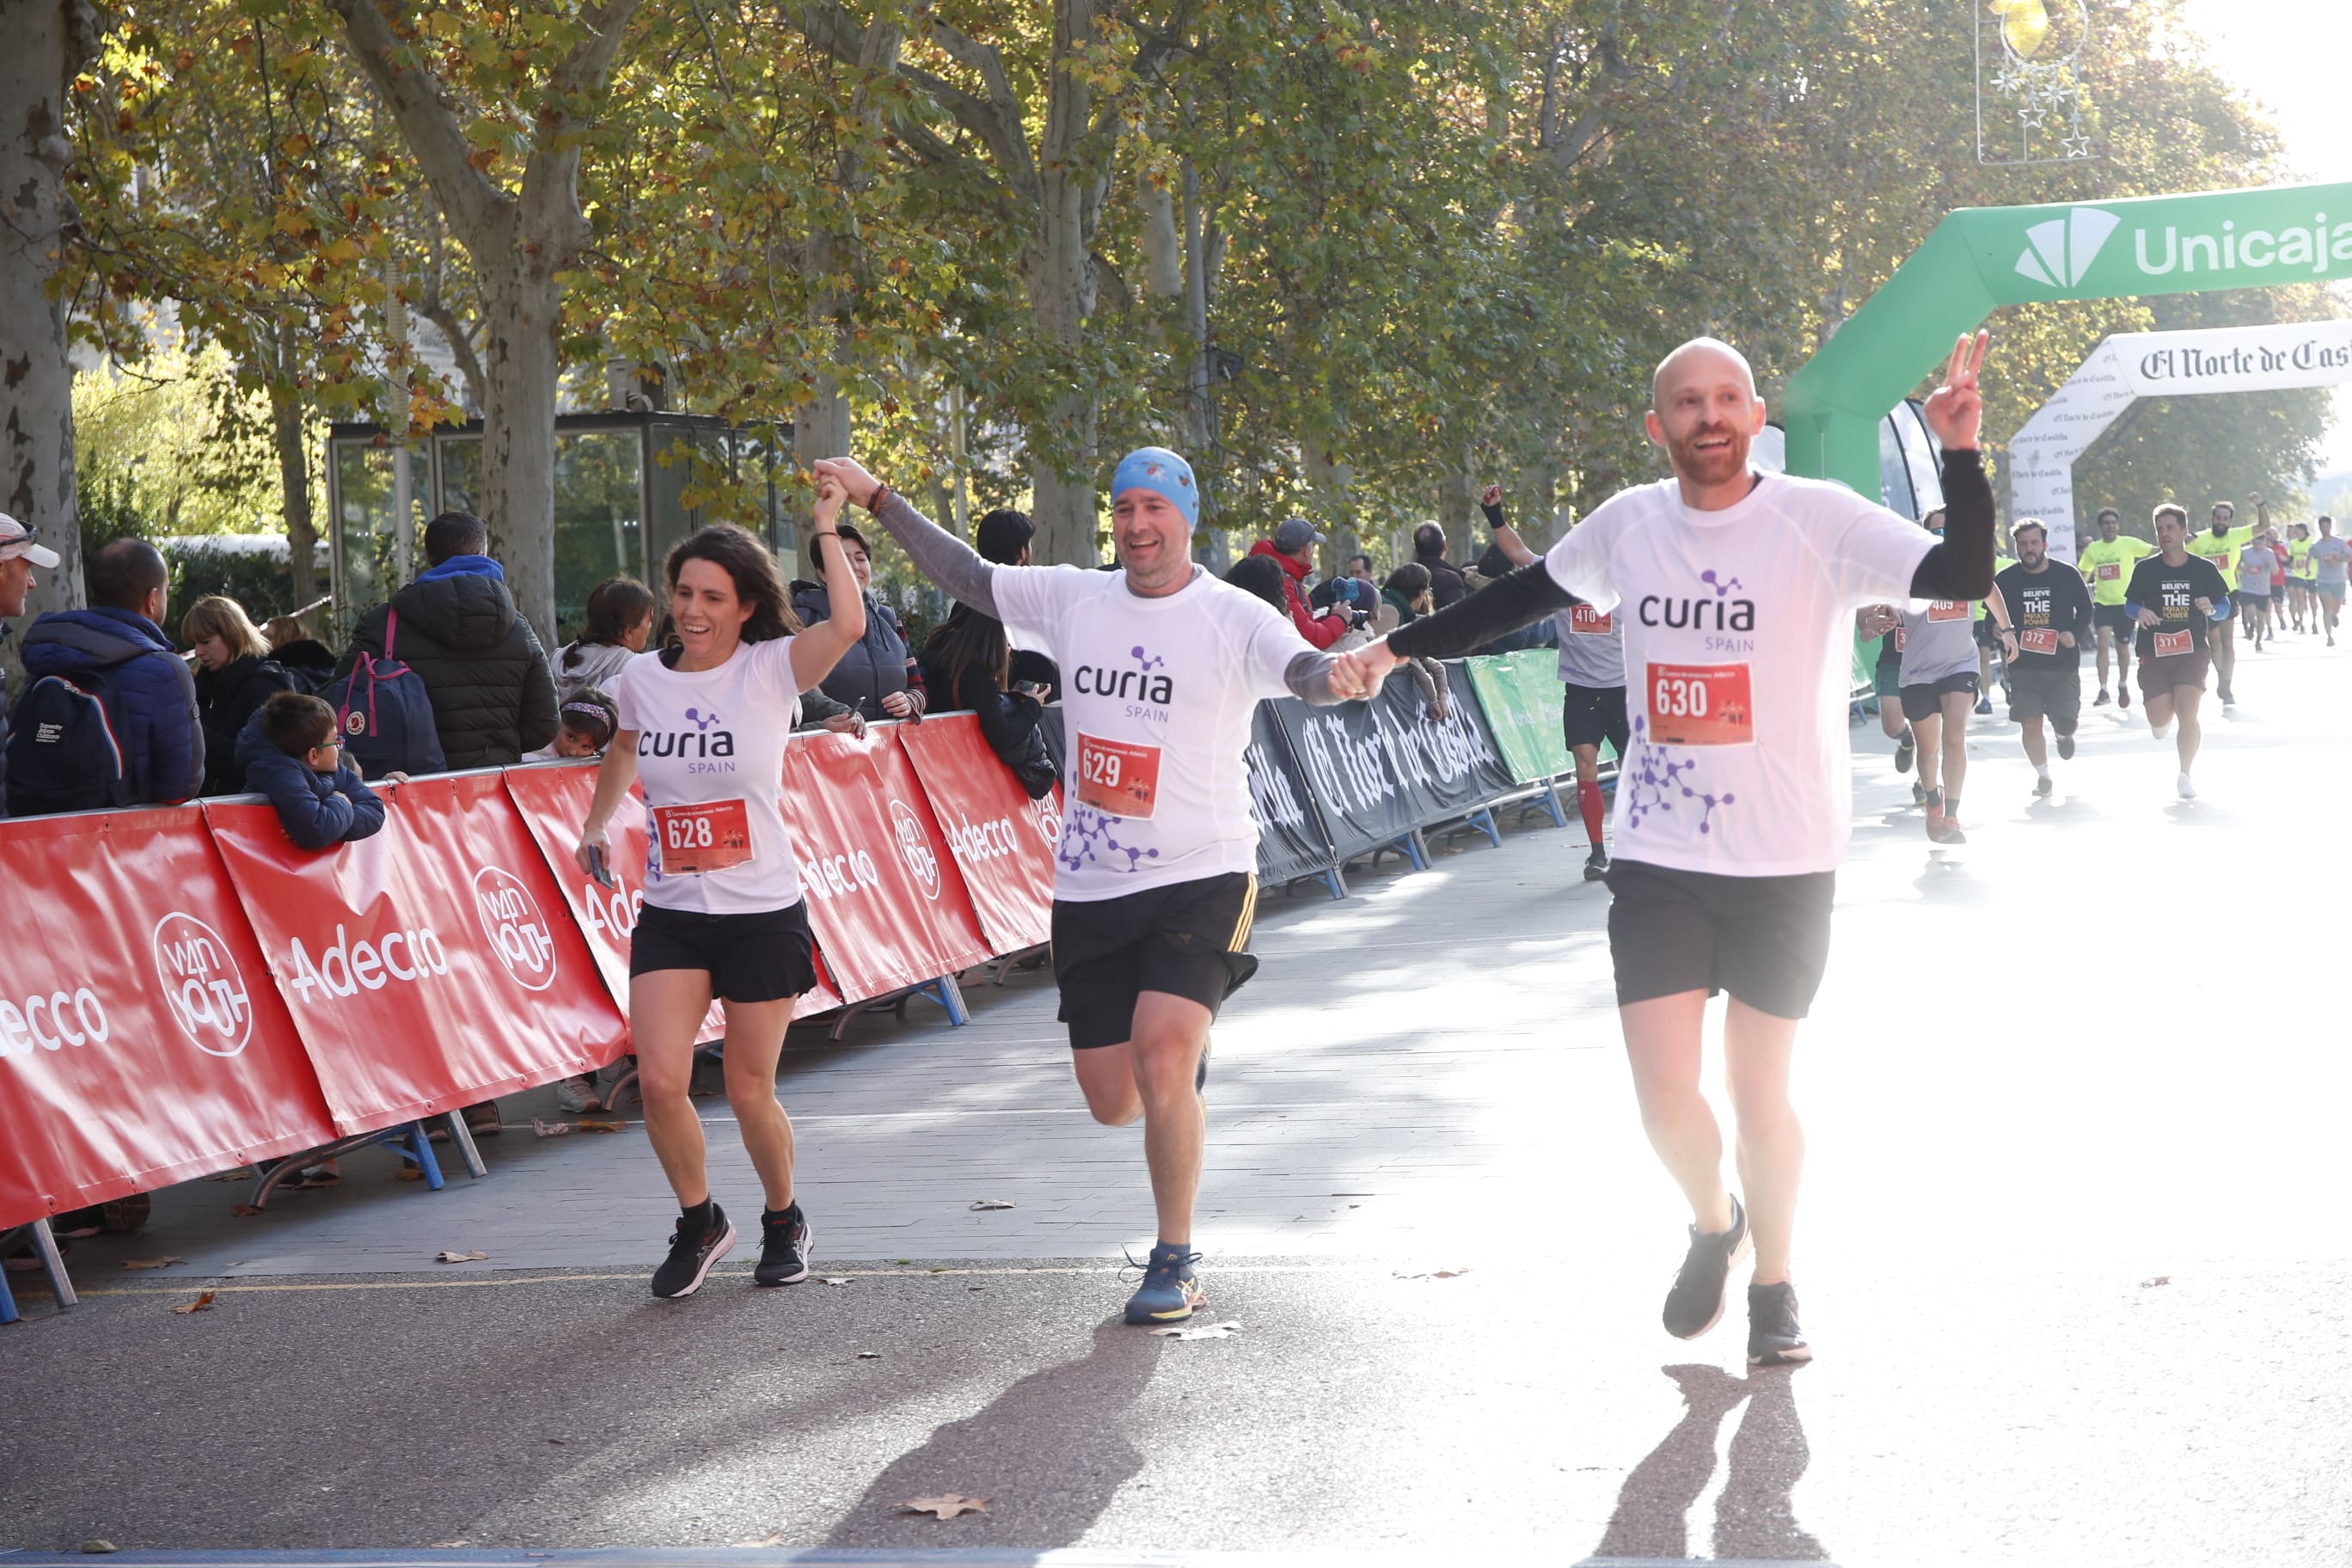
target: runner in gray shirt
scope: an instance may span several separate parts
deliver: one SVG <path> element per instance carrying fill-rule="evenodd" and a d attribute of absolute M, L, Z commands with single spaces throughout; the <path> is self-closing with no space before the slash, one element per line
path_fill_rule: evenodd
<path fill-rule="evenodd" d="M 2334 519 L 2324 515 L 2317 520 L 2320 538 L 2313 543 L 2309 553 L 2321 619 L 2326 633 L 2326 647 L 2335 647 L 2335 635 L 2347 594 L 2347 568 L 2352 568 L 2352 544 L 2334 536 Z"/>
<path fill-rule="evenodd" d="M 1968 601 L 1914 602 L 1904 609 L 1900 699 L 1916 739 L 1920 784 L 1925 788 L 1926 834 L 1939 845 L 1965 843 L 1958 819 L 1958 804 L 1967 769 L 1966 731 L 1980 686 L 1978 649 L 1974 638 L 1972 608 Z M 2007 608 L 1996 587 L 1987 596 L 1988 610 L 1999 630 L 2004 658 L 2014 659 L 2019 650 Z"/>

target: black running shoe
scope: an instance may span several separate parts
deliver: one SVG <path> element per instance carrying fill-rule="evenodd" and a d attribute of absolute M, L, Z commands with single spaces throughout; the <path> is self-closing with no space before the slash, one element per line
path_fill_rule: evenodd
<path fill-rule="evenodd" d="M 1894 764 L 1898 773 L 1907 773 L 1912 766 L 1916 750 L 1916 737 L 1907 727 L 1899 740 L 1894 757 Z"/>
<path fill-rule="evenodd" d="M 1785 1282 L 1768 1286 L 1749 1286 L 1748 1295 L 1750 1326 L 1747 1363 L 1753 1367 L 1809 1363 L 1812 1357 L 1799 1324 L 1798 1305 L 1792 1284 Z"/>
<path fill-rule="evenodd" d="M 2098 689 L 2093 704 L 2094 707 L 2105 706 L 2111 701 L 2109 691 L 2104 687 Z"/>
<path fill-rule="evenodd" d="M 2057 737 L 2056 743 L 2057 753 L 2062 760 L 2071 760 L 2075 752 L 2075 739 L 2073 735 L 2062 734 Z"/>
<path fill-rule="evenodd" d="M 763 1210 L 761 1217 L 761 1255 L 753 1275 L 755 1286 L 778 1286 L 803 1281 L 809 1276 L 808 1259 L 814 1234 L 796 1201 L 783 1212 Z"/>
<path fill-rule="evenodd" d="M 683 1215 L 677 1231 L 673 1234 L 669 1254 L 652 1278 L 652 1292 L 656 1298 L 674 1299 L 688 1296 L 699 1289 L 712 1267 L 733 1247 L 737 1235 L 721 1208 L 713 1203 L 709 1226 L 698 1236 L 689 1234 L 688 1219 Z"/>
<path fill-rule="evenodd" d="M 1732 1199 L 1734 1216 L 1730 1229 L 1721 1233 L 1700 1233 L 1695 1224 L 1689 1227 L 1689 1249 L 1666 1299 L 1662 1317 L 1666 1331 L 1677 1338 L 1693 1339 L 1715 1327 L 1726 1307 L 1730 1269 L 1749 1248 L 1748 1226 L 1744 1207 L 1735 1194 Z"/>
<path fill-rule="evenodd" d="M 1602 845 L 1593 844 L 1585 864 L 1582 875 L 1585 882 L 1602 880 L 1611 870 L 1611 859 Z"/>

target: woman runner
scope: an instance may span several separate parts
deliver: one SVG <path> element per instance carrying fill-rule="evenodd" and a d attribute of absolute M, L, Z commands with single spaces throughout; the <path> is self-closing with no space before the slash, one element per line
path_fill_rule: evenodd
<path fill-rule="evenodd" d="M 632 941 L 630 1019 L 649 1137 L 682 1209 L 667 1258 L 651 1279 L 656 1297 L 692 1295 L 737 1237 L 707 1183 L 703 1127 L 688 1099 L 696 1036 L 714 997 L 725 1005 L 725 1089 L 765 1194 L 757 1286 L 786 1285 L 807 1278 L 811 1233 L 793 1193 L 793 1131 L 774 1091 L 779 1057 L 795 999 L 814 984 L 813 942 L 798 879 L 795 846 L 780 810 L 782 764 L 802 691 L 818 685 L 864 631 L 864 604 L 835 528 L 846 495 L 830 479 L 820 482 L 812 542 L 836 609 L 831 620 L 802 630 L 792 616 L 776 561 L 756 537 L 730 524 L 708 527 L 673 549 L 665 566 L 677 646 L 631 661 L 615 683 L 620 725 L 608 747 L 575 854 L 584 872 L 608 878 L 607 822 L 635 783 L 643 783 L 649 841 L 644 906 Z"/>

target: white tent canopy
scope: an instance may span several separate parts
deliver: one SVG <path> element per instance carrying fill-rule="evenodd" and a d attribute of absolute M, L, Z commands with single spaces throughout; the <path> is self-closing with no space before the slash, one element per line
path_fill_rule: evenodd
<path fill-rule="evenodd" d="M 2049 549 L 2054 559 L 2074 559 L 2074 463 L 2137 398 L 2310 388 L 2352 382 L 2352 321 L 2327 321 L 2116 335 L 2105 341 L 2010 443 L 2008 463 L 2012 520 L 2035 516 L 2049 524 Z"/>

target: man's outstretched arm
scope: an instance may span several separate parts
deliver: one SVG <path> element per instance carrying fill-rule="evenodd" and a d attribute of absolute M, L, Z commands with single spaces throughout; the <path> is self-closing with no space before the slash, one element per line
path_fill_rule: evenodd
<path fill-rule="evenodd" d="M 881 483 L 852 458 L 819 459 L 814 469 L 840 480 L 852 503 L 871 509 L 876 519 L 906 552 L 916 567 L 953 598 L 982 614 L 1002 619 L 991 585 L 997 567 L 978 555 L 970 545 L 931 521 L 895 491 L 885 497 L 878 510 L 871 507 Z"/>

